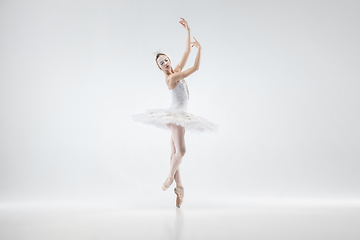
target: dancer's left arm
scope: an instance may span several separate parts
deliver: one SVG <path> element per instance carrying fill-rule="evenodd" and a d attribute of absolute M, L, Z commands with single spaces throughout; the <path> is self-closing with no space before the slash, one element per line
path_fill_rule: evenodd
<path fill-rule="evenodd" d="M 182 18 L 182 20 L 180 20 L 180 22 L 184 27 L 187 31 L 186 43 L 185 50 L 185 51 L 179 63 L 175 68 L 174 71 L 179 72 L 183 69 L 187 61 L 191 51 L 190 42 L 190 29 L 185 19 Z"/>

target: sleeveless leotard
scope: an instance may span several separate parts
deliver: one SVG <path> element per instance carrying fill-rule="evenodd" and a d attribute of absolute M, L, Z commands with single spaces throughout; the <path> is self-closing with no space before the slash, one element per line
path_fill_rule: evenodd
<path fill-rule="evenodd" d="M 149 109 L 144 113 L 132 115 L 132 119 L 135 121 L 155 126 L 164 129 L 169 129 L 165 124 L 171 123 L 185 127 L 186 130 L 196 131 L 200 132 L 207 131 L 217 131 L 218 125 L 213 123 L 202 117 L 193 115 L 193 114 L 187 112 L 188 103 L 189 99 L 189 90 L 187 85 L 182 78 L 173 89 L 169 90 L 171 95 L 172 101 L 170 107 L 166 109 Z"/>

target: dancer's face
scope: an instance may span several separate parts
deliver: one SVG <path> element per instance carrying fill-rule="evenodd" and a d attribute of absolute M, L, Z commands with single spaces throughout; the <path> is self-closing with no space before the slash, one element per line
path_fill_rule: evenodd
<path fill-rule="evenodd" d="M 166 70 L 170 70 L 171 64 L 170 59 L 165 55 L 161 55 L 157 60 L 158 64 L 163 71 Z"/>

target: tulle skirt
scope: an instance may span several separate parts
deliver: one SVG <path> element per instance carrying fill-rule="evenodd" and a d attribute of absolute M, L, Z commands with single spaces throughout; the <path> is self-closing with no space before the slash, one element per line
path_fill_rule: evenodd
<path fill-rule="evenodd" d="M 156 126 L 156 127 L 164 129 L 169 129 L 166 124 L 171 123 L 182 126 L 187 130 L 198 132 L 205 132 L 207 131 L 214 132 L 218 130 L 218 125 L 209 121 L 209 120 L 200 116 L 197 116 L 182 110 L 183 109 L 171 108 L 165 109 L 148 109 L 143 113 L 132 115 L 132 119 L 135 121 L 150 125 Z"/>

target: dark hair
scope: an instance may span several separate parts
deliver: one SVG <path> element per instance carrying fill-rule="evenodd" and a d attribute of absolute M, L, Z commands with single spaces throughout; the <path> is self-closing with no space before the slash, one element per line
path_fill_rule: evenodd
<path fill-rule="evenodd" d="M 166 54 L 162 53 L 157 53 L 155 59 L 155 61 L 160 70 L 162 70 L 158 64 L 157 60 L 159 56 L 160 57 L 162 55 L 164 55 L 168 57 Z M 169 57 L 169 59 L 170 59 L 170 58 Z"/>

